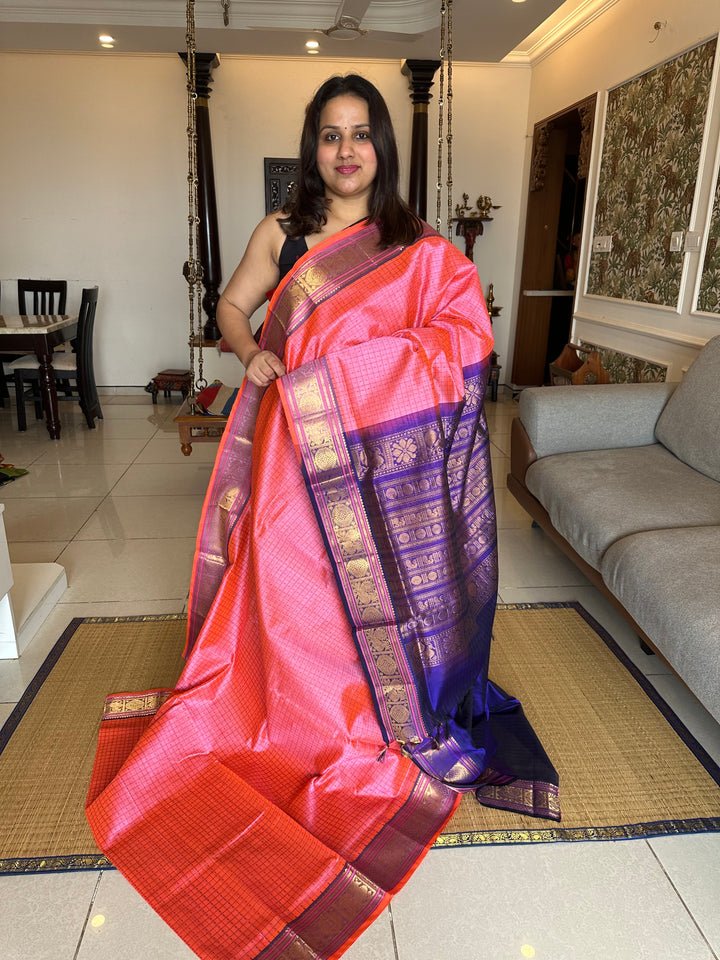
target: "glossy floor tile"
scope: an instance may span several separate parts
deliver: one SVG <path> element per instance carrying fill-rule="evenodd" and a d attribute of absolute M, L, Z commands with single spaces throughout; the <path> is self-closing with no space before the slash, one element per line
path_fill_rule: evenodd
<path fill-rule="evenodd" d="M 385 910 L 346 952 L 343 956 L 343 960 L 396 960 L 396 956 L 393 927 L 390 910 Z"/>
<path fill-rule="evenodd" d="M 148 402 L 124 403 L 115 403 L 106 405 L 103 409 L 104 420 L 108 422 L 131 419 L 144 420 L 150 419 L 155 420 L 164 420 L 172 414 L 169 406 L 161 405 L 153 405 L 148 397 Z"/>
<path fill-rule="evenodd" d="M 7 499 L 4 515 L 5 528 L 9 543 L 32 541 L 67 540 L 75 536 L 102 501 L 102 496 L 83 497 L 79 496 L 34 497 L 28 495 L 21 497 Z M 29 482 L 22 487 L 17 486 L 16 492 L 26 494 L 30 487 Z M 4 488 L 0 496 L 5 497 Z"/>
<path fill-rule="evenodd" d="M 122 478 L 113 488 L 113 497 L 138 496 L 189 495 L 203 495 L 206 491 L 211 472 L 211 464 L 190 458 L 185 458 L 177 463 L 135 463 L 129 467 Z"/>
<path fill-rule="evenodd" d="M 54 563 L 67 546 L 69 541 L 22 541 L 9 544 L 9 555 L 12 564 L 19 563 Z"/>
<path fill-rule="evenodd" d="M 614 960 L 716 960 L 704 936 L 645 840 L 589 843 L 578 842 L 432 850 L 391 906 L 399 960 L 434 960 L 466 956 L 510 960 L 533 957 L 537 960 L 576 960 L 610 958 Z"/>
<path fill-rule="evenodd" d="M 153 960 L 191 960 L 195 955 L 150 907 L 117 871 L 103 871 L 90 909 L 76 960 L 117 960 L 121 958 L 143 958 L 152 956 Z"/>
<path fill-rule="evenodd" d="M 19 467 L 27 468 L 48 452 L 48 448 L 51 443 L 46 433 L 44 438 L 30 439 L 24 435 L 8 430 L 0 438 L 0 449 L 5 461 Z"/>
<path fill-rule="evenodd" d="M 189 458 L 182 453 L 178 437 L 162 432 L 149 441 L 137 457 L 135 462 L 139 464 L 152 463 L 164 463 L 199 462 L 214 463 L 218 448 L 216 443 L 193 443 L 192 451 Z"/>
<path fill-rule="evenodd" d="M 202 493 L 194 496 L 169 495 L 165 496 L 108 496 L 76 534 L 76 540 L 150 539 L 155 538 L 164 539 L 174 537 L 196 537 L 203 501 Z"/>
<path fill-rule="evenodd" d="M 496 521 L 498 529 L 517 528 L 525 529 L 530 526 L 530 520 L 527 513 L 505 486 L 495 488 Z"/>
<path fill-rule="evenodd" d="M 508 588 L 588 585 L 587 578 L 557 549 L 546 535 L 538 528 L 504 528 L 498 547 L 499 567 L 499 590 L 502 596 Z"/>
<path fill-rule="evenodd" d="M 20 478 L 22 482 L 15 481 L 3 487 L 2 494 L 4 500 L 54 497 L 65 498 L 84 498 L 106 496 L 129 467 L 124 464 L 110 464 L 96 463 L 84 465 L 79 464 L 35 463 L 27 476 Z"/>
<path fill-rule="evenodd" d="M 433 850 L 387 909 L 345 954 L 351 960 L 634 960 L 720 960 L 720 833 L 612 843 L 562 843 Z M 27 434 L 17 434 L 13 408 L 0 409 L 0 448 L 8 459 L 31 468 L 30 475 L 0 489 L 13 563 L 59 560 L 67 570 L 68 588 L 19 660 L 0 662 L 0 724 L 6 718 L 68 624 L 76 617 L 179 613 L 185 610 L 198 518 L 217 445 L 196 445 L 190 458 L 181 456 L 174 418 L 178 402 L 152 404 L 147 392 L 101 396 L 105 419 L 91 432 L 72 405 L 62 405 L 63 438 L 50 442 L 44 424 L 29 420 Z M 185 960 L 193 955 L 115 871 L 0 877 L 0 960 Z M 628 624 L 531 521 L 507 490 L 510 430 L 518 403 L 503 397 L 487 406 L 497 507 L 501 602 L 578 600 L 620 645 L 715 759 L 720 763 L 720 727 L 658 659 L 645 655 Z"/>
<path fill-rule="evenodd" d="M 683 837 L 670 837 L 656 838 L 649 841 L 651 848 L 676 891 L 718 957 L 720 953 L 720 833 Z"/>
<path fill-rule="evenodd" d="M 134 540 L 127 539 L 72 541 L 57 560 L 66 569 L 68 584 L 63 600 L 69 602 L 85 601 L 144 600 L 184 598 L 188 593 L 195 537 Z"/>
<path fill-rule="evenodd" d="M 133 438 L 142 438 L 149 440 L 158 432 L 158 424 L 149 418 L 136 419 L 130 418 L 126 419 L 105 420 L 97 426 L 97 430 L 102 432 L 103 438 L 118 438 L 122 439 Z"/>
<path fill-rule="evenodd" d="M 104 431 L 98 431 L 91 441 L 81 434 L 76 434 L 66 441 L 63 437 L 59 442 L 53 444 L 38 458 L 37 463 L 56 463 L 93 464 L 99 463 L 116 464 L 128 464 L 134 461 L 142 451 L 147 442 L 144 438 L 114 438 L 106 436 Z"/>
<path fill-rule="evenodd" d="M 0 876 L 0 949 L 3 960 L 74 960 L 82 936 L 89 907 L 98 879 L 98 872 L 85 872 L 56 874 L 52 873 L 15 876 Z M 125 960 L 130 960 L 131 955 L 125 953 Z"/>
<path fill-rule="evenodd" d="M 491 462 L 493 482 L 495 490 L 501 490 L 507 487 L 507 477 L 510 467 L 510 459 L 495 448 L 491 453 Z"/>

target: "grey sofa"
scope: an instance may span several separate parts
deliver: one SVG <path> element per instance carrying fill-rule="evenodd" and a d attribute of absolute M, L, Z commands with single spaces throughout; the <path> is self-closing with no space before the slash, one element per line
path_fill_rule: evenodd
<path fill-rule="evenodd" d="M 680 384 L 669 383 L 596 385 L 524 389 L 520 397 L 519 416 L 513 423 L 508 488 L 533 518 L 629 620 L 645 644 L 664 659 L 716 719 L 720 722 L 720 335 L 707 342 Z"/>

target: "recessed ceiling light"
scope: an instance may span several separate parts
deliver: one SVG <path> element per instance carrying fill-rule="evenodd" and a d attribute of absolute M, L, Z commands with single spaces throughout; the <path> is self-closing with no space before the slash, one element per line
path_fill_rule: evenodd
<path fill-rule="evenodd" d="M 112 43 L 100 43 L 101 47 L 107 49 L 114 49 L 114 44 Z"/>
<path fill-rule="evenodd" d="M 110 44 L 115 42 L 114 38 L 109 35 L 100 35 L 98 38 L 101 44 Z"/>
<path fill-rule="evenodd" d="M 306 53 L 310 55 L 317 55 L 319 54 L 319 50 L 315 49 L 308 49 L 307 48 Z"/>
<path fill-rule="evenodd" d="M 307 40 L 305 46 L 309 49 L 317 49 L 319 46 L 319 42 L 316 40 Z"/>

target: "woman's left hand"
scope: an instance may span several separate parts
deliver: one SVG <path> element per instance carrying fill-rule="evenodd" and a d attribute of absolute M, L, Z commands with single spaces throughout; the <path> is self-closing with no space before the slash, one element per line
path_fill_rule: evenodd
<path fill-rule="evenodd" d="M 247 362 L 246 371 L 247 378 L 256 385 L 260 387 L 268 386 L 274 380 L 286 373 L 285 365 L 276 354 L 271 351 L 258 349 Z"/>

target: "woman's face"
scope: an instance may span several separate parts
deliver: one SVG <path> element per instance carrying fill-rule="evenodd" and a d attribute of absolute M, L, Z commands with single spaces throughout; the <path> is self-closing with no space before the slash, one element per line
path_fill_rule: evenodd
<path fill-rule="evenodd" d="M 377 159 L 371 136 L 368 105 L 364 100 L 355 96 L 343 94 L 334 98 L 326 104 L 321 113 L 317 157 L 318 170 L 325 185 L 327 198 L 369 199 L 377 169 Z"/>

